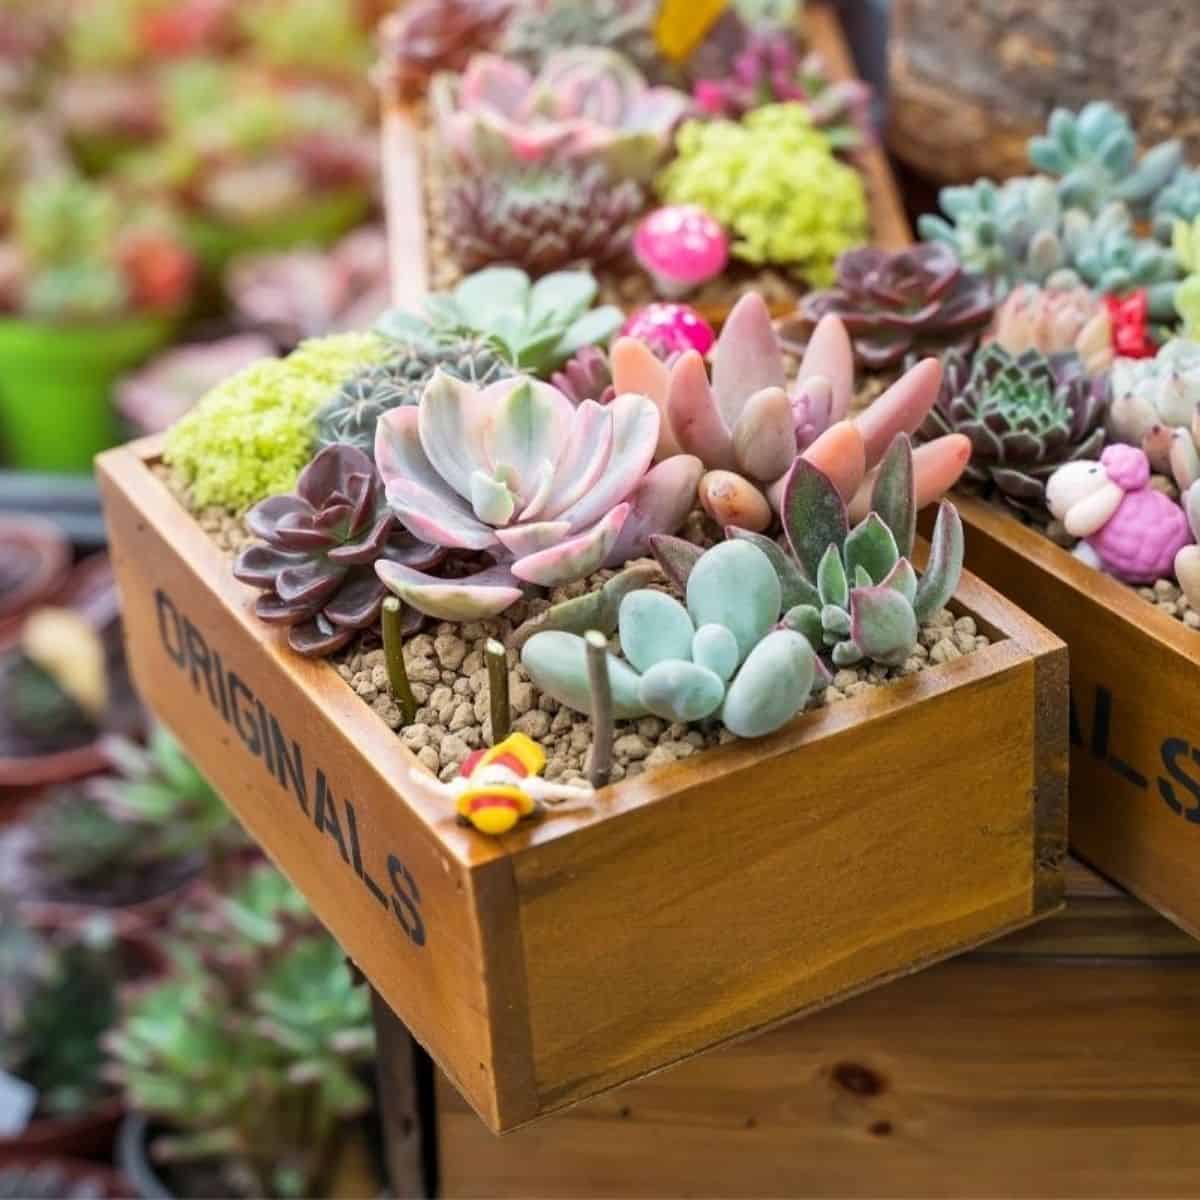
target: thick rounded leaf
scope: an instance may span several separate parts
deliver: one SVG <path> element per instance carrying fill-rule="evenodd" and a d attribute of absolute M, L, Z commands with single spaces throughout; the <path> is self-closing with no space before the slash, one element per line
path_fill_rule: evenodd
<path fill-rule="evenodd" d="M 753 532 L 760 532 L 770 526 L 774 516 L 769 503 L 757 486 L 738 473 L 724 470 L 713 470 L 705 473 L 700 480 L 697 495 L 703 509 L 719 525 L 741 527 Z"/>
<path fill-rule="evenodd" d="M 881 583 L 894 567 L 900 557 L 896 539 L 888 526 L 877 513 L 873 512 L 853 529 L 846 538 L 844 553 L 846 572 L 850 578 L 857 578 L 857 570 L 861 567 L 867 574 L 873 584 Z"/>
<path fill-rule="evenodd" d="M 918 637 L 918 622 L 912 606 L 900 592 L 888 586 L 878 586 L 871 588 L 854 588 L 850 597 L 851 621 L 851 641 L 863 657 L 884 665 L 901 666 L 909 656 Z"/>
<path fill-rule="evenodd" d="M 578 712 L 590 714 L 592 705 L 587 666 L 586 645 L 582 637 L 563 631 L 538 632 L 526 642 L 521 652 L 521 660 L 537 688 L 560 703 Z M 615 717 L 622 720 L 646 716 L 648 711 L 638 697 L 640 678 L 631 667 L 610 653 L 607 657 L 608 671 Z"/>
<path fill-rule="evenodd" d="M 669 659 L 689 660 L 695 628 L 687 611 L 679 601 L 663 592 L 647 589 L 630 593 L 622 600 L 619 611 L 618 627 L 622 652 L 635 669 L 644 672 L 658 662 Z"/>
<path fill-rule="evenodd" d="M 686 592 L 688 611 L 696 627 L 711 623 L 722 624 L 733 633 L 738 643 L 739 659 L 743 659 L 777 621 L 781 610 L 781 586 L 770 561 L 764 553 L 746 541 L 728 541 L 720 544 L 704 553 L 695 564 L 688 578 Z"/>
<path fill-rule="evenodd" d="M 791 400 L 781 386 L 761 389 L 747 399 L 741 415 L 733 427 L 734 454 L 740 471 L 751 478 L 766 483 L 772 482 L 786 473 L 796 455 L 795 427 Z"/>
<path fill-rule="evenodd" d="M 651 667 L 642 678 L 639 690 L 639 699 L 650 712 L 668 721 L 690 722 L 699 720 L 710 715 L 720 707 L 725 694 L 725 685 L 721 678 L 706 667 L 685 661 L 661 661 Z"/>
<path fill-rule="evenodd" d="M 841 421 L 849 410 L 853 395 L 854 351 L 843 322 L 836 315 L 827 314 L 818 321 L 809 338 L 793 389 L 795 393 L 802 392 L 804 383 L 816 377 L 828 384 L 831 392 L 827 423 Z"/>
<path fill-rule="evenodd" d="M 253 543 L 240 552 L 233 566 L 233 574 L 239 581 L 264 590 L 273 589 L 276 577 L 284 568 L 297 566 L 308 560 L 306 555 L 282 550 L 264 543 Z"/>
<path fill-rule="evenodd" d="M 671 371 L 640 339 L 622 336 L 615 341 L 610 351 L 610 359 L 615 394 L 634 393 L 648 396 L 660 410 L 660 430 L 656 459 L 662 459 L 681 452 L 667 417 L 667 400 L 670 383 Z"/>
<path fill-rule="evenodd" d="M 247 512 L 244 519 L 248 530 L 252 535 L 267 541 L 274 541 L 277 527 L 281 519 L 302 514 L 313 516 L 315 511 L 307 501 L 295 494 L 283 494 L 266 498 L 255 505 Z"/>
<path fill-rule="evenodd" d="M 824 629 L 821 610 L 818 606 L 811 604 L 799 604 L 787 610 L 782 619 L 782 623 L 784 627 L 800 634 L 806 638 L 814 649 L 820 649 L 824 643 Z"/>
<path fill-rule="evenodd" d="M 667 413 L 674 437 L 681 449 L 696 456 L 709 468 L 736 470 L 737 464 L 730 429 L 718 409 L 702 356 L 696 350 L 688 350 L 672 366 L 667 401 Z"/>
<path fill-rule="evenodd" d="M 381 560 L 374 565 L 378 577 L 388 589 L 415 610 L 438 619 L 452 621 L 472 621 L 497 616 L 521 598 L 523 593 L 519 582 L 506 567 L 493 567 L 465 578 L 450 580 L 438 578 L 388 560 Z"/>
<path fill-rule="evenodd" d="M 867 466 L 872 467 L 880 461 L 898 432 L 913 434 L 924 420 L 938 396 L 942 371 L 940 361 L 929 357 L 915 365 L 855 418 L 855 423 L 863 437 Z"/>
<path fill-rule="evenodd" d="M 651 539 L 657 535 L 670 534 L 680 527 L 695 505 L 697 489 L 704 467 L 694 456 L 680 454 L 673 456 L 654 465 L 628 497 L 632 510 L 605 562 L 605 566 L 619 566 L 633 559 L 650 553 Z"/>
<path fill-rule="evenodd" d="M 784 611 L 801 604 L 818 605 L 819 601 L 817 590 L 803 575 L 795 561 L 787 555 L 775 540 L 762 534 L 731 526 L 724 529 L 727 538 L 747 541 L 765 553 L 771 562 L 780 580 L 782 591 L 781 606 Z"/>
<path fill-rule="evenodd" d="M 812 690 L 816 671 L 816 656 L 805 636 L 783 628 L 772 632 L 756 646 L 739 671 L 728 690 L 722 712 L 722 718 L 727 729 L 738 737 L 751 738 L 764 736 L 780 728 L 802 710 Z"/>
<path fill-rule="evenodd" d="M 651 551 L 666 575 L 682 590 L 686 590 L 687 582 L 692 570 L 703 554 L 701 548 L 681 538 L 667 535 L 655 535 L 650 538 Z"/>
<path fill-rule="evenodd" d="M 840 552 L 849 531 L 845 504 L 837 489 L 825 473 L 803 457 L 795 461 L 784 485 L 781 517 L 785 533 L 794 557 L 807 577 L 815 583 L 820 561 L 831 544 Z"/>
<path fill-rule="evenodd" d="M 713 353 L 712 384 L 716 408 L 728 428 L 734 429 L 750 396 L 766 388 L 785 388 L 786 378 L 782 350 L 765 302 L 757 292 L 748 292 L 737 301 L 723 325 Z M 725 464 L 709 463 L 714 466 Z"/>
<path fill-rule="evenodd" d="M 517 560 L 511 566 L 512 573 L 518 578 L 537 585 L 549 587 L 581 579 L 600 569 L 611 551 L 631 510 L 631 506 L 626 503 L 617 505 L 601 520 L 583 532 L 556 545 Z"/>
<path fill-rule="evenodd" d="M 926 622 L 948 603 L 957 588 L 961 575 L 964 553 L 964 538 L 961 520 L 956 508 L 946 500 L 940 504 L 930 544 L 930 552 L 925 571 L 918 584 L 913 604 L 918 621 Z"/>
<path fill-rule="evenodd" d="M 293 652 L 309 658 L 323 657 L 333 653 L 348 643 L 355 635 L 355 629 L 336 625 L 318 613 L 313 619 L 291 627 L 288 632 L 288 645 Z"/>
<path fill-rule="evenodd" d="M 691 652 L 692 661 L 707 668 L 724 681 L 731 679 L 737 667 L 739 656 L 737 639 L 724 625 L 708 624 L 697 629 L 692 639 Z"/>

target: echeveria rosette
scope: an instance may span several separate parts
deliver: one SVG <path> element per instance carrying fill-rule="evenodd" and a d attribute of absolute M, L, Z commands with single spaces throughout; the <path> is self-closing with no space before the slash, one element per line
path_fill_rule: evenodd
<path fill-rule="evenodd" d="M 953 249 L 941 242 L 923 243 L 895 253 L 868 246 L 843 253 L 837 260 L 834 286 L 807 295 L 801 303 L 798 318 L 785 323 L 778 329 L 785 348 L 801 348 L 816 322 L 828 314 L 838 315 L 849 334 L 859 365 L 877 371 L 900 365 L 909 354 L 972 346 L 990 317 L 995 303 L 992 286 L 985 277 L 964 272 Z"/>
<path fill-rule="evenodd" d="M 651 399 L 634 393 L 618 395 L 606 406 L 587 399 L 577 406 L 553 386 L 523 376 L 505 380 L 480 390 L 438 371 L 415 408 L 396 408 L 379 419 L 375 455 L 393 512 L 415 537 L 446 548 L 490 554 L 495 564 L 460 580 L 437 579 L 402 564 L 381 561 L 376 568 L 385 585 L 419 612 L 446 620 L 468 620 L 497 615 L 519 599 L 526 584 L 551 587 L 586 577 L 603 566 L 623 563 L 645 551 L 649 535 L 676 529 L 693 506 L 702 464 L 683 454 L 651 466 L 659 436 L 659 412 Z"/>
<path fill-rule="evenodd" d="M 816 652 L 828 655 L 835 666 L 849 666 L 866 659 L 886 666 L 901 666 L 911 654 L 921 626 L 949 601 L 957 586 L 963 562 L 963 532 L 957 511 L 949 502 L 941 501 L 931 541 L 931 551 L 925 572 L 919 578 L 910 561 L 915 533 L 916 494 L 912 447 L 906 434 L 895 436 L 876 474 L 868 515 L 851 529 L 846 504 L 829 476 L 804 459 L 797 459 L 785 485 L 782 518 L 789 556 L 763 537 L 732 529 L 732 535 L 752 541 L 766 551 L 779 575 L 785 598 L 784 627 L 803 634 Z"/>
<path fill-rule="evenodd" d="M 434 80 L 431 95 L 440 140 L 462 164 L 488 169 L 557 161 L 602 164 L 617 178 L 647 181 L 667 151 L 672 130 L 689 109 L 689 97 L 673 88 L 648 86 L 638 69 L 619 53 L 599 47 L 581 46 L 554 52 L 535 76 L 520 64 L 494 54 L 475 55 L 461 76 L 443 75 Z"/>
<path fill-rule="evenodd" d="M 374 569 L 379 561 L 416 568 L 431 568 L 446 553 L 440 548 L 420 541 L 401 529 L 387 506 L 381 482 L 369 457 L 349 445 L 332 445 L 321 451 L 300 474 L 295 491 L 264 499 L 246 514 L 247 527 L 260 541 L 245 548 L 235 561 L 234 574 L 239 580 L 263 591 L 254 611 L 265 622 L 288 626 L 288 642 L 294 652 L 316 658 L 333 652 L 378 619 L 386 591 Z"/>
<path fill-rule="evenodd" d="M 953 351 L 944 356 L 942 388 L 918 435 L 927 439 L 950 433 L 962 433 L 971 441 L 972 455 L 963 478 L 979 487 L 995 486 L 1003 500 L 1043 520 L 1045 483 L 1058 466 L 1078 458 L 1097 458 L 1105 440 L 1103 422 L 1110 392 L 1107 375 L 1089 378 L 1077 354 L 1045 355 L 1033 349 L 1014 356 L 995 343 L 985 346 L 972 361 Z"/>

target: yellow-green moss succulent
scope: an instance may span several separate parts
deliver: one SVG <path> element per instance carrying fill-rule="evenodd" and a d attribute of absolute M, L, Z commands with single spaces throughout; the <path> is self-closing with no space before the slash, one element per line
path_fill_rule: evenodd
<path fill-rule="evenodd" d="M 833 282 L 833 264 L 840 253 L 864 242 L 868 232 L 868 213 L 864 184 L 859 172 L 837 160 L 827 137 L 814 126 L 803 104 L 785 103 L 763 106 L 739 121 L 688 121 L 677 133 L 677 156 L 659 175 L 656 186 L 664 202 L 699 204 L 728 229 L 734 239 L 732 249 L 735 256 L 756 265 L 770 264 L 788 267 L 803 275 L 815 287 Z"/>
<path fill-rule="evenodd" d="M 348 333 L 307 340 L 285 359 L 266 359 L 241 370 L 215 388 L 168 432 L 163 460 L 181 471 L 189 481 L 194 502 L 199 506 L 217 505 L 239 512 L 267 496 L 290 490 L 312 453 L 315 414 L 321 405 L 348 376 L 363 367 L 382 361 L 388 353 L 386 341 L 371 333 Z"/>

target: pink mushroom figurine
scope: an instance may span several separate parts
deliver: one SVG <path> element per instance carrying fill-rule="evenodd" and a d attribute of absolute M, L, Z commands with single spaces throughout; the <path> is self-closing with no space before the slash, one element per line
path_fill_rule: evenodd
<path fill-rule="evenodd" d="M 1062 522 L 1070 535 L 1082 539 L 1074 552 L 1083 560 L 1128 583 L 1147 583 L 1172 576 L 1177 552 L 1193 540 L 1186 515 L 1178 504 L 1150 485 L 1150 463 L 1142 449 L 1118 443 L 1104 449 L 1099 461 L 1083 460 L 1068 463 L 1056 470 L 1046 485 L 1046 500 L 1051 513 Z"/>
<path fill-rule="evenodd" d="M 678 303 L 656 302 L 632 312 L 619 333 L 643 341 L 660 358 L 665 360 L 692 349 L 705 356 L 715 343 L 715 333 L 706 320 L 692 307 Z"/>
<path fill-rule="evenodd" d="M 661 294 L 669 298 L 681 298 L 722 272 L 728 261 L 729 239 L 719 223 L 697 204 L 660 207 L 643 218 L 634 232 L 633 251 L 638 262 L 652 278 Z"/>

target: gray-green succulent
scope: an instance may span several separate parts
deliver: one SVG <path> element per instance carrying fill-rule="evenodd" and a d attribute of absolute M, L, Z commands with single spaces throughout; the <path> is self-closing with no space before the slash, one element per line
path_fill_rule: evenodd
<path fill-rule="evenodd" d="M 402 343 L 423 342 L 454 336 L 482 336 L 511 368 L 546 379 L 584 346 L 606 343 L 624 321 L 622 312 L 611 304 L 593 308 L 599 285 L 588 270 L 558 271 L 534 281 L 522 270 L 509 267 L 491 267 L 468 276 L 451 292 L 427 296 L 421 316 L 393 309 L 380 318 L 375 330 Z"/>
<path fill-rule="evenodd" d="M 728 730 L 741 738 L 761 737 L 778 729 L 802 709 L 823 669 L 806 637 L 779 625 L 785 593 L 769 555 L 747 541 L 731 540 L 696 555 L 686 582 L 686 605 L 665 592 L 645 588 L 626 593 L 619 606 L 618 633 L 622 657 L 608 654 L 608 672 L 615 717 L 629 719 L 652 714 L 671 721 L 692 722 L 718 716 Z M 535 633 L 523 646 L 522 661 L 537 687 L 566 706 L 587 714 L 592 708 L 584 639 L 575 633 L 555 630 Z"/>
<path fill-rule="evenodd" d="M 1158 193 L 1153 202 L 1151 210 L 1154 234 L 1163 243 L 1169 245 L 1172 241 L 1175 223 L 1181 220 L 1190 224 L 1200 217 L 1200 167 L 1185 167 L 1180 169 L 1173 179 Z"/>
<path fill-rule="evenodd" d="M 1183 158 L 1183 144 L 1175 139 L 1158 144 L 1138 157 L 1136 134 L 1126 114 L 1107 101 L 1092 101 L 1077 113 L 1059 107 L 1052 112 L 1046 132 L 1029 140 L 1028 157 L 1034 167 L 1057 179 L 1057 189 L 1065 207 L 1096 213 L 1115 200 L 1145 214 L 1156 197 L 1178 172 Z"/>

